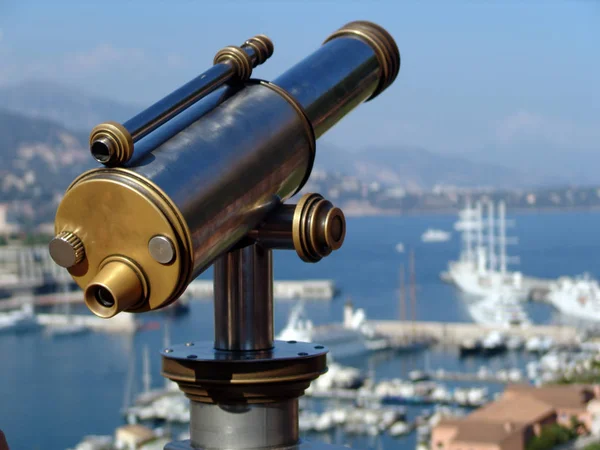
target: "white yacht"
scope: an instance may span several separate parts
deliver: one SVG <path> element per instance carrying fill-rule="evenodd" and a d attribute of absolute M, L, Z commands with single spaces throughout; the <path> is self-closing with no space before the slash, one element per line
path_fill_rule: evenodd
<path fill-rule="evenodd" d="M 451 236 L 451 232 L 447 232 L 439 229 L 428 228 L 422 235 L 421 238 L 422 242 L 428 243 L 441 242 L 446 242 L 450 240 Z"/>
<path fill-rule="evenodd" d="M 337 360 L 362 355 L 368 353 L 393 348 L 392 343 L 388 338 L 378 335 L 373 327 L 369 324 L 364 310 L 360 308 L 355 310 L 350 302 L 345 303 L 343 323 L 335 323 L 319 326 L 314 326 L 312 321 L 306 318 L 303 303 L 299 302 L 292 309 L 286 327 L 277 335 L 276 340 L 307 342 L 314 342 L 328 347 L 331 355 Z"/>
<path fill-rule="evenodd" d="M 506 291 L 497 291 L 486 296 L 483 300 L 473 303 L 468 306 L 468 310 L 474 321 L 479 324 L 487 326 L 494 326 L 506 328 L 517 327 L 526 327 L 532 325 L 519 300 L 515 298 L 512 294 Z"/>
<path fill-rule="evenodd" d="M 550 286 L 550 290 L 548 298 L 551 304 L 562 313 L 567 315 L 588 321 L 600 321 L 600 287 L 597 280 L 590 277 L 588 273 L 576 278 L 562 277 Z"/>
<path fill-rule="evenodd" d="M 6 333 L 11 332 L 18 333 L 32 331 L 39 329 L 40 325 L 34 312 L 32 304 L 27 303 L 23 305 L 21 309 L 0 313 L 0 333 Z"/>
<path fill-rule="evenodd" d="M 523 277 L 521 273 L 508 271 L 507 267 L 508 263 L 519 259 L 506 256 L 506 247 L 508 240 L 506 236 L 506 210 L 504 202 L 500 202 L 498 207 L 499 217 L 496 221 L 493 202 L 488 202 L 488 218 L 484 220 L 482 203 L 478 201 L 474 209 L 469 201 L 466 208 L 459 213 L 459 220 L 454 227 L 457 231 L 461 231 L 464 245 L 458 261 L 451 261 L 448 266 L 447 278 L 452 282 L 462 291 L 469 295 L 479 297 L 486 296 L 501 289 L 511 291 L 511 293 L 519 298 L 527 297 L 527 292 L 523 284 Z M 483 236 L 485 227 L 489 228 L 487 236 Z M 496 246 L 500 251 L 499 257 L 496 253 Z M 495 235 L 497 227 L 500 235 Z"/>

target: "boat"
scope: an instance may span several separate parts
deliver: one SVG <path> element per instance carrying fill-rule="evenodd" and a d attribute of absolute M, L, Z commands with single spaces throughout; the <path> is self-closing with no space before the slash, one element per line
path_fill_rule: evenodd
<path fill-rule="evenodd" d="M 498 331 L 492 331 L 483 338 L 481 343 L 482 347 L 482 354 L 489 356 L 495 355 L 503 352 L 507 349 L 506 344 L 506 339 L 504 335 Z"/>
<path fill-rule="evenodd" d="M 554 345 L 554 341 L 551 337 L 543 336 L 533 336 L 526 341 L 525 346 L 526 351 L 533 353 L 545 353 L 551 350 Z"/>
<path fill-rule="evenodd" d="M 311 391 L 327 391 L 333 389 L 358 389 L 365 383 L 366 377 L 359 369 L 343 366 L 333 361 L 333 358 L 329 358 L 328 365 L 328 371 L 312 382 L 308 389 Z"/>
<path fill-rule="evenodd" d="M 530 326 L 531 322 L 522 306 L 521 302 L 515 298 L 511 291 L 497 291 L 489 294 L 482 300 L 470 304 L 467 308 L 475 323 L 486 326 L 490 326 L 506 328 L 517 328 Z"/>
<path fill-rule="evenodd" d="M 432 243 L 445 242 L 449 241 L 451 237 L 451 232 L 444 231 L 437 229 L 429 228 L 422 234 L 421 238 L 422 242 L 428 243 Z"/>
<path fill-rule="evenodd" d="M 0 334 L 9 333 L 24 333 L 38 330 L 41 326 L 34 312 L 33 304 L 29 303 L 26 303 L 19 309 L 7 312 L 0 313 Z"/>
<path fill-rule="evenodd" d="M 411 433 L 412 431 L 412 427 L 407 423 L 403 421 L 397 421 L 389 428 L 388 432 L 391 436 L 396 437 L 404 436 Z"/>
<path fill-rule="evenodd" d="M 299 302 L 292 308 L 286 327 L 277 335 L 276 340 L 306 342 L 314 342 L 328 347 L 330 353 L 336 360 L 359 356 L 378 351 L 387 350 L 393 348 L 391 340 L 377 333 L 374 328 L 368 321 L 364 309 L 360 308 L 354 310 L 351 302 L 346 303 L 344 309 L 344 323 L 335 323 L 319 326 L 315 326 L 312 321 L 306 318 L 303 302 Z"/>
<path fill-rule="evenodd" d="M 507 338 L 506 345 L 507 345 L 507 349 L 512 350 L 520 350 L 524 348 L 525 344 L 525 340 L 521 337 L 517 335 L 512 335 Z"/>
<path fill-rule="evenodd" d="M 461 357 L 467 356 L 474 355 L 481 353 L 482 349 L 481 341 L 477 339 L 466 339 L 460 343 L 459 348 L 459 352 Z"/>
<path fill-rule="evenodd" d="M 517 257 L 509 257 L 506 252 L 506 247 L 509 240 L 506 236 L 506 208 L 504 202 L 499 202 L 498 209 L 499 218 L 495 218 L 495 207 L 492 202 L 488 202 L 488 218 L 484 221 L 483 214 L 483 206 L 481 202 L 477 202 L 474 209 L 469 200 L 465 209 L 459 212 L 459 220 L 455 223 L 454 228 L 462 233 L 463 247 L 459 255 L 458 260 L 449 262 L 447 271 L 442 274 L 443 278 L 451 282 L 463 292 L 474 297 L 484 297 L 501 289 L 510 291 L 515 296 L 520 299 L 526 298 L 528 294 L 523 282 L 523 276 L 521 272 L 508 270 L 508 263 L 518 261 Z M 488 233 L 484 238 L 484 231 L 487 227 Z M 499 257 L 496 253 L 496 247 L 499 247 Z M 498 227 L 499 235 L 495 235 Z"/>
<path fill-rule="evenodd" d="M 562 277 L 550 285 L 550 289 L 547 297 L 549 302 L 560 312 L 565 315 L 588 321 L 600 321 L 600 286 L 597 280 L 586 273 L 580 276 L 572 278 L 568 277 Z"/>
<path fill-rule="evenodd" d="M 75 320 L 75 319 L 71 313 L 71 304 L 67 300 L 64 305 L 60 305 L 55 308 L 54 314 L 59 315 L 64 315 L 66 321 L 57 323 L 51 323 L 46 326 L 46 334 L 55 338 L 74 336 L 86 334 L 90 332 L 90 328 L 80 321 Z M 63 286 L 62 290 L 63 294 L 69 291 L 67 286 Z"/>

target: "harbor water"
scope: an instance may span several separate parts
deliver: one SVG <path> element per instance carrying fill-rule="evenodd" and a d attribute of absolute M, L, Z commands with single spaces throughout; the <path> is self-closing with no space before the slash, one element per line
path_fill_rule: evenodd
<path fill-rule="evenodd" d="M 161 386 L 159 350 L 163 347 L 165 314 L 154 312 L 139 317 L 144 322 L 156 321 L 160 326 L 130 336 L 96 333 L 52 339 L 41 332 L 18 335 L 0 334 L 0 427 L 5 433 L 12 450 L 60 450 L 75 446 L 85 434 L 112 434 L 115 428 L 124 423 L 121 412 L 133 395 L 131 379 L 135 390 L 141 391 L 142 352 L 145 345 L 151 349 L 152 386 Z M 343 304 L 349 297 L 356 307 L 364 307 L 370 319 L 397 319 L 399 315 L 398 287 L 400 265 L 408 266 L 408 251 L 413 249 L 415 255 L 417 306 L 415 316 L 417 320 L 460 322 L 471 321 L 465 302 L 455 288 L 440 280 L 440 273 L 446 269 L 447 263 L 457 257 L 460 247 L 459 236 L 455 231 L 449 243 L 422 243 L 420 237 L 428 227 L 451 231 L 456 216 L 424 215 L 411 217 L 377 217 L 349 218 L 346 242 L 341 250 L 317 264 L 305 264 L 292 252 L 275 252 L 275 279 L 334 279 L 342 294 L 331 302 L 307 302 L 306 311 L 315 324 L 342 320 Z M 587 272 L 598 276 L 597 256 L 600 251 L 600 212 L 571 212 L 567 213 L 509 214 L 517 222 L 510 234 L 518 237 L 519 243 L 508 251 L 521 257 L 521 264 L 515 268 L 530 276 L 550 278 Z M 520 367 L 534 356 L 510 353 L 490 359 L 458 359 L 458 349 L 437 347 L 426 352 L 392 356 L 376 355 L 369 359 L 353 362 L 360 369 L 374 371 L 377 378 L 405 377 L 409 371 L 423 368 L 471 371 L 484 364 L 493 369 Z M 191 302 L 190 314 L 170 319 L 169 334 L 172 343 L 213 338 L 213 311 L 211 301 Z M 333 434 L 319 435 L 318 439 L 360 448 L 415 449 L 415 435 L 396 439 L 387 436 L 355 438 Z M 525 307 L 534 323 L 552 323 L 564 320 L 547 305 L 529 302 Z M 275 307 L 275 330 L 279 330 L 284 326 L 293 301 L 277 301 Z M 401 241 L 407 252 L 398 254 L 395 246 Z M 422 407 L 410 407 L 409 415 L 418 414 Z M 209 271 L 200 277 L 208 279 L 213 274 Z M 501 390 L 500 386 L 491 385 L 490 389 Z"/>

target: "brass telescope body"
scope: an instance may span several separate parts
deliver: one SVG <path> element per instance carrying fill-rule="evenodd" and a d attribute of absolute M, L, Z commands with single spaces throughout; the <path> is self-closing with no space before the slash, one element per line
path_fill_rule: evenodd
<path fill-rule="evenodd" d="M 341 248 L 347 228 L 342 210 L 317 193 L 306 194 L 294 205 L 284 203 L 304 186 L 310 175 L 316 152 L 315 140 L 358 105 L 376 97 L 394 81 L 400 68 L 400 54 L 390 34 L 371 22 L 351 22 L 332 34 L 319 49 L 272 82 L 250 79 L 252 68 L 264 62 L 273 52 L 273 44 L 262 34 L 237 47 L 227 47 L 216 54 L 214 67 L 123 124 L 108 122 L 96 126 L 90 137 L 90 152 L 104 167 L 85 172 L 70 185 L 57 211 L 55 223 L 56 236 L 50 243 L 50 253 L 56 263 L 66 268 L 83 291 L 88 308 L 99 317 L 109 318 L 122 311 L 137 313 L 161 308 L 176 300 L 195 277 L 214 264 L 214 342 L 191 341 L 162 350 L 162 375 L 177 383 L 190 401 L 190 440 L 167 443 L 165 450 L 221 449 L 225 450 L 276 449 L 306 450 L 332 447 L 299 439 L 298 399 L 313 380 L 326 371 L 327 348 L 317 343 L 273 340 L 273 250 L 294 249 L 303 261 L 314 263 Z"/>
<path fill-rule="evenodd" d="M 187 107 L 174 114 L 170 103 L 163 118 L 156 108 L 147 114 L 151 130 L 138 140 L 128 162 L 118 165 L 114 161 L 80 176 L 69 187 L 57 211 L 55 225 L 57 237 L 51 244 L 51 253 L 57 263 L 64 265 L 85 293 L 86 303 L 93 312 L 102 317 L 110 317 L 121 311 L 140 312 L 161 308 L 176 300 L 192 280 L 259 226 L 271 212 L 300 189 L 310 175 L 315 155 L 315 140 L 357 105 L 378 95 L 396 78 L 400 64 L 399 53 L 391 37 L 379 26 L 366 22 L 352 22 L 331 35 L 317 51 L 271 82 L 241 78 L 227 84 L 210 83 L 210 89 L 200 86 L 201 98 L 186 92 Z M 272 53 L 272 44 L 262 35 L 259 41 L 263 49 L 261 58 L 251 60 L 262 62 Z M 95 127 L 91 137 L 92 148 L 100 130 L 110 130 L 114 123 Z M 246 47 L 254 54 L 256 45 Z M 74 247 L 84 250 L 75 255 Z"/>

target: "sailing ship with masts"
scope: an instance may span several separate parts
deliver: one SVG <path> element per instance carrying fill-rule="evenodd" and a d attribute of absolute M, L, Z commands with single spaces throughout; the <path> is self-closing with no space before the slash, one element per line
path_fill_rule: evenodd
<path fill-rule="evenodd" d="M 483 216 L 484 204 L 480 201 L 476 202 L 474 208 L 469 200 L 466 208 L 459 213 L 459 219 L 455 224 L 455 229 L 462 233 L 463 248 L 457 261 L 451 261 L 448 265 L 447 279 L 453 283 L 463 292 L 473 297 L 484 297 L 501 290 L 509 295 L 521 298 L 527 297 L 528 293 L 524 286 L 522 273 L 518 271 L 508 271 L 509 262 L 517 262 L 518 258 L 508 256 L 506 250 L 507 245 L 510 241 L 506 235 L 507 222 L 506 217 L 506 207 L 503 201 L 498 202 L 498 216 L 495 215 L 495 204 L 491 201 L 486 201 L 487 217 Z"/>

